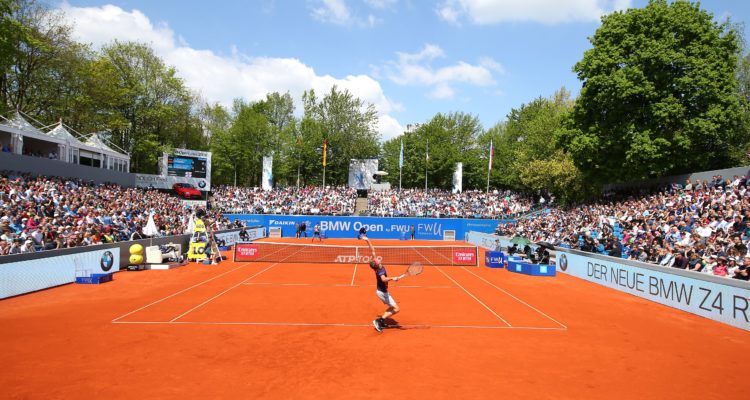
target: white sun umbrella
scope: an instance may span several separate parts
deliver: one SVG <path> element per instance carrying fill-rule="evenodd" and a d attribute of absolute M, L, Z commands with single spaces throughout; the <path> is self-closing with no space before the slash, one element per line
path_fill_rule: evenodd
<path fill-rule="evenodd" d="M 150 237 L 158 236 L 159 235 L 159 231 L 156 225 L 153 217 L 153 213 L 150 213 L 148 221 L 143 231 L 144 234 Z"/>
<path fill-rule="evenodd" d="M 185 233 L 190 234 L 194 233 L 195 225 L 195 219 L 193 214 L 191 214 Z"/>

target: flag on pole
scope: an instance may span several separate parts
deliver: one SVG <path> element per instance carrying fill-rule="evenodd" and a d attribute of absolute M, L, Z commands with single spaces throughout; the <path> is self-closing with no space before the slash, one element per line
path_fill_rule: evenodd
<path fill-rule="evenodd" d="M 323 160 L 322 164 L 325 168 L 326 165 L 327 153 L 327 140 L 324 140 L 323 153 Z"/>
<path fill-rule="evenodd" d="M 402 168 L 403 166 L 404 157 L 404 153 L 403 140 L 401 140 L 400 152 L 399 159 L 399 167 Z"/>
<path fill-rule="evenodd" d="M 494 149 L 492 140 L 491 138 L 489 153 L 489 159 L 488 170 L 491 170 L 493 161 L 494 153 Z"/>
<path fill-rule="evenodd" d="M 429 140 L 427 140 L 426 145 L 426 161 L 430 160 L 429 159 Z"/>

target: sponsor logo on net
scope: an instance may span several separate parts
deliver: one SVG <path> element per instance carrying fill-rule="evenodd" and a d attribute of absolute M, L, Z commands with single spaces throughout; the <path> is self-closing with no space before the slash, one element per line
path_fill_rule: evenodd
<path fill-rule="evenodd" d="M 354 255 L 337 255 L 334 262 L 341 263 L 368 263 L 372 260 L 372 256 L 362 255 L 358 256 Z M 382 257 L 377 255 L 376 259 L 378 262 L 382 262 Z"/>
<path fill-rule="evenodd" d="M 254 258 L 259 256 L 259 250 L 258 246 L 254 245 L 237 245 L 237 255 L 240 257 L 250 258 Z"/>
<path fill-rule="evenodd" d="M 469 250 L 454 250 L 454 262 L 463 263 L 471 263 L 475 262 L 476 258 L 476 252 Z"/>

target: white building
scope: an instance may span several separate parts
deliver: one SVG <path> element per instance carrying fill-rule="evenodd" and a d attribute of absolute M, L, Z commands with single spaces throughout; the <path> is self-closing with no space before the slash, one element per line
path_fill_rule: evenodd
<path fill-rule="evenodd" d="M 93 133 L 86 137 L 79 138 L 72 134 L 61 121 L 48 131 L 36 127 L 24 119 L 21 112 L 16 112 L 14 116 L 10 119 L 0 116 L 0 147 L 3 152 L 54 159 L 69 163 L 124 172 L 129 172 L 129 166 L 130 156 L 123 151 L 117 151 L 103 141 L 97 133 Z"/>

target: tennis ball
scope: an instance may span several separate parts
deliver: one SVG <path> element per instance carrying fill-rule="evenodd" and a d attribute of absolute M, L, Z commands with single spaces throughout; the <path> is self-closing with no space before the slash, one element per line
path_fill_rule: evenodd
<path fill-rule="evenodd" d="M 132 254 L 131 256 L 130 254 L 129 260 L 130 264 L 141 264 L 143 261 L 143 256 L 139 254 Z"/>
<path fill-rule="evenodd" d="M 142 254 L 143 250 L 143 246 L 139 244 L 133 244 L 135 245 L 130 246 L 129 251 L 131 255 L 138 255 Z"/>

